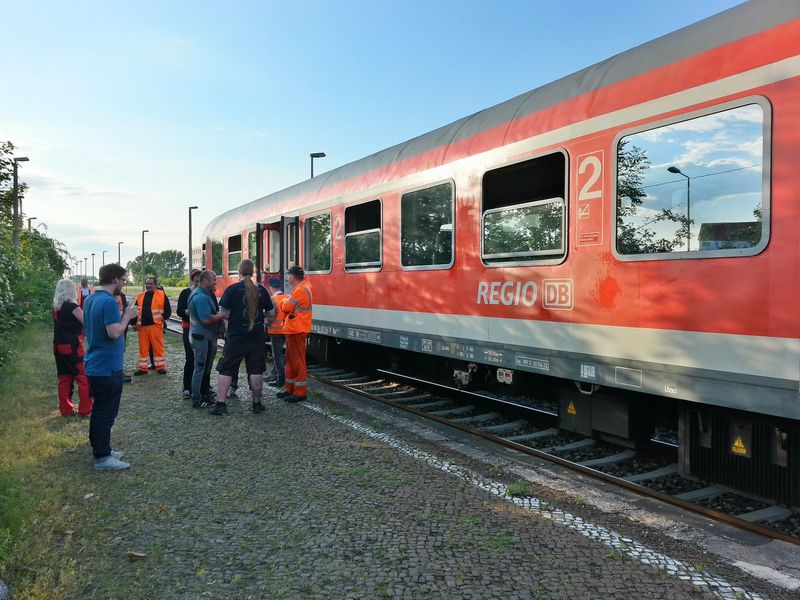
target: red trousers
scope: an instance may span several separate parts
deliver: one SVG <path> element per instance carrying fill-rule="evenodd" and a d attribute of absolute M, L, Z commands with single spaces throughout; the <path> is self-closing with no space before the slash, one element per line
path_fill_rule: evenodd
<path fill-rule="evenodd" d="M 306 341 L 308 333 L 300 333 L 286 335 L 286 342 L 285 391 L 296 396 L 305 398 L 307 393 Z"/>
<path fill-rule="evenodd" d="M 62 416 L 69 416 L 73 414 L 75 408 L 72 400 L 74 384 L 78 384 L 79 404 L 78 412 L 82 416 L 91 415 L 93 402 L 91 397 L 83 360 L 83 348 L 81 342 L 76 348 L 72 348 L 67 344 L 55 346 L 55 359 L 58 377 L 58 387 L 59 409 Z"/>
<path fill-rule="evenodd" d="M 163 325 L 159 324 L 143 326 L 138 327 L 139 354 L 138 367 L 138 371 L 148 371 L 150 350 L 152 349 L 153 353 L 154 363 L 156 370 L 166 370 L 166 363 L 163 339 Z"/>

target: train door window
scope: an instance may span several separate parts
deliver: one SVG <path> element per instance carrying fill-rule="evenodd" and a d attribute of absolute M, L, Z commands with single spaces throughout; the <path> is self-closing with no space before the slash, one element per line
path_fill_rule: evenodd
<path fill-rule="evenodd" d="M 381 216 L 381 203 L 379 199 L 349 207 L 344 211 L 345 231 L 345 240 L 344 257 L 345 267 L 347 271 L 376 270 L 380 268 L 382 263 L 382 239 Z"/>
<path fill-rule="evenodd" d="M 248 258 L 255 262 L 257 253 L 257 236 L 255 231 L 248 233 Z M 259 269 L 261 268 L 259 264 Z"/>
<path fill-rule="evenodd" d="M 241 235 L 228 237 L 228 255 L 227 266 L 228 274 L 234 274 L 238 272 L 238 266 L 242 259 L 242 247 L 241 243 L 242 239 Z"/>
<path fill-rule="evenodd" d="M 270 274 L 281 273 L 280 264 L 280 233 L 275 230 L 267 230 L 268 242 L 268 264 L 266 269 Z"/>
<path fill-rule="evenodd" d="M 211 269 L 217 274 L 221 276 L 223 275 L 223 244 L 221 240 L 211 240 L 211 259 L 212 257 Z"/>
<path fill-rule="evenodd" d="M 769 102 L 756 98 L 748 103 L 728 104 L 670 122 L 657 127 L 651 126 L 620 138 L 617 145 L 616 176 L 616 253 L 622 259 L 642 260 L 755 255 L 766 246 L 769 235 Z"/>
<path fill-rule="evenodd" d="M 201 254 L 201 264 L 200 268 L 204 270 L 206 269 L 206 243 L 202 243 Z"/>
<path fill-rule="evenodd" d="M 330 212 L 306 218 L 304 223 L 305 261 L 305 271 L 312 273 L 328 273 L 331 269 L 331 254 L 332 250 L 331 239 L 331 217 Z"/>
<path fill-rule="evenodd" d="M 454 203 L 453 184 L 449 182 L 403 194 L 401 198 L 401 263 L 404 268 L 449 268 L 454 261 L 453 232 Z"/>
<path fill-rule="evenodd" d="M 297 252 L 298 248 L 297 239 L 297 224 L 293 222 L 286 225 L 286 259 L 287 261 L 286 268 L 293 266 L 298 265 L 298 259 Z"/>
<path fill-rule="evenodd" d="M 563 261 L 566 254 L 566 156 L 562 151 L 550 154 L 490 171 L 484 174 L 482 188 L 482 256 L 485 264 L 556 264 Z"/>

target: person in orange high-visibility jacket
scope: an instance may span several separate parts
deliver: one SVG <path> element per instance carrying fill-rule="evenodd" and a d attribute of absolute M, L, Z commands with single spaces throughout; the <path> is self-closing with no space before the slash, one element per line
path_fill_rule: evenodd
<path fill-rule="evenodd" d="M 145 281 L 145 291 L 138 294 L 136 304 L 139 308 L 139 316 L 137 326 L 139 345 L 139 357 L 137 369 L 134 374 L 138 376 L 147 374 L 150 358 L 150 350 L 152 349 L 155 367 L 159 374 L 166 374 L 166 363 L 163 339 L 164 324 L 171 315 L 171 306 L 163 290 L 157 289 L 155 278 L 149 276 Z"/>
<path fill-rule="evenodd" d="M 298 266 L 293 266 L 288 271 L 289 284 L 293 287 L 291 294 L 280 303 L 279 307 L 286 315 L 284 322 L 284 334 L 286 338 L 286 348 L 285 391 L 277 393 L 277 397 L 282 398 L 288 402 L 298 402 L 306 399 L 307 393 L 306 338 L 311 331 L 312 323 L 312 294 L 309 284 L 305 281 L 303 269 Z"/>
<path fill-rule="evenodd" d="M 270 292 L 274 308 L 271 312 L 271 317 L 267 326 L 267 332 L 270 338 L 270 342 L 273 356 L 273 381 L 269 382 L 267 386 L 278 388 L 283 388 L 285 384 L 285 353 L 284 348 L 285 344 L 284 321 L 286 316 L 280 307 L 281 302 L 290 296 L 282 292 L 282 280 L 277 277 L 271 277 L 268 282 L 268 291 Z"/>

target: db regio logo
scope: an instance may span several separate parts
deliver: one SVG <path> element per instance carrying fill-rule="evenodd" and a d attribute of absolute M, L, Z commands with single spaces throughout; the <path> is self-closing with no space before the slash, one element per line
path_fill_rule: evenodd
<path fill-rule="evenodd" d="M 573 282 L 571 279 L 543 279 L 542 284 L 543 293 L 542 302 L 543 308 L 551 310 L 570 310 L 574 307 Z"/>

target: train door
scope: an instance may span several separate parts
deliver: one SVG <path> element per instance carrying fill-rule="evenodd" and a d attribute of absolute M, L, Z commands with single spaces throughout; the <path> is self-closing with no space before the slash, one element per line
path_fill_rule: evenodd
<path fill-rule="evenodd" d="M 258 276 L 261 283 L 266 285 L 269 278 L 276 277 L 283 279 L 281 263 L 281 223 L 277 221 L 272 223 L 256 223 L 256 230 L 253 234 L 253 241 L 249 255 L 254 258 L 258 268 Z"/>
<path fill-rule="evenodd" d="M 281 276 L 283 280 L 285 293 L 290 293 L 291 289 L 288 280 L 288 268 L 299 264 L 299 216 L 292 217 L 281 217 L 280 226 L 281 237 L 280 254 Z"/>

